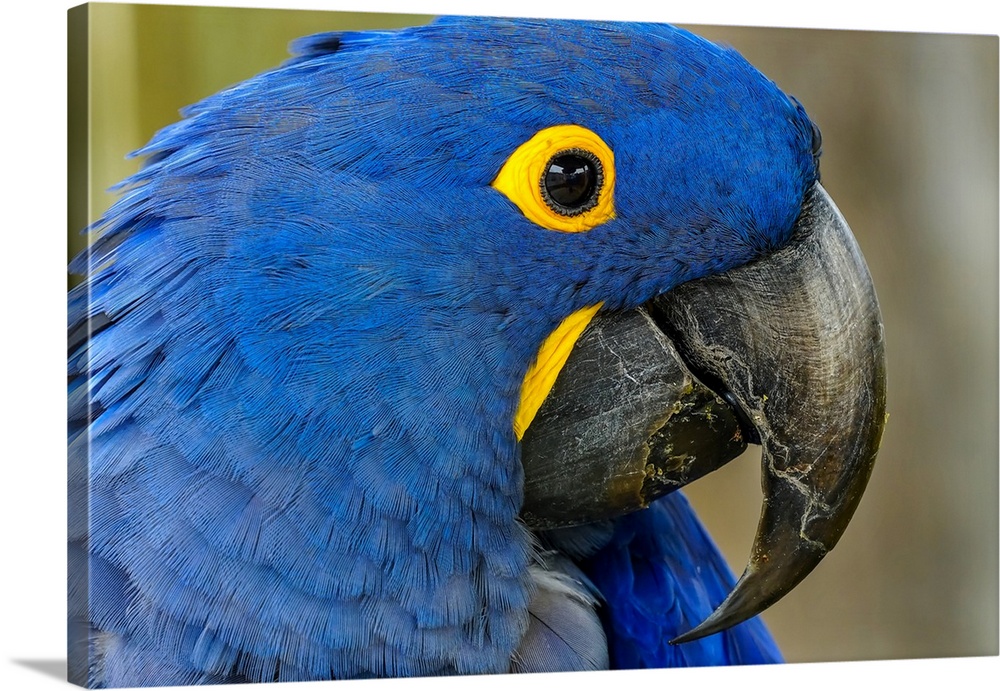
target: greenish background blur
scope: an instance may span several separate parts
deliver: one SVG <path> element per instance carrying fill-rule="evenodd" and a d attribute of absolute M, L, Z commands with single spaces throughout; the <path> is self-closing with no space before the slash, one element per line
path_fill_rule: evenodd
<path fill-rule="evenodd" d="M 998 177 L 998 44 L 997 37 L 722 27 L 688 27 L 712 40 L 730 44 L 805 105 L 824 133 L 823 181 L 854 229 L 872 271 L 883 309 L 888 349 L 890 419 L 868 493 L 840 544 L 807 580 L 764 615 L 790 662 L 998 654 Z M 176 118 L 180 108 L 285 60 L 288 42 L 302 35 L 329 30 L 397 27 L 426 22 L 430 17 L 225 8 L 91 4 L 87 26 L 71 25 L 71 45 L 89 45 L 89 53 L 70 54 L 71 100 L 81 106 L 71 118 L 71 175 L 90 184 L 70 184 L 70 252 L 74 255 L 85 243 L 79 232 L 114 200 L 105 189 L 135 171 L 139 162 L 123 158 Z M 759 454 L 752 452 L 687 490 L 735 571 L 744 566 L 760 510 Z"/>

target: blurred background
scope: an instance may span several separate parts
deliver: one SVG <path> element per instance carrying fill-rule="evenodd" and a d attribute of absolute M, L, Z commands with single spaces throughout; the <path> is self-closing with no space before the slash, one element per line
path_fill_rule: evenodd
<path fill-rule="evenodd" d="M 889 422 L 868 492 L 841 543 L 801 585 L 764 615 L 789 662 L 989 655 L 998 654 L 998 218 L 998 39 L 986 36 L 693 26 L 688 28 L 716 42 L 730 44 L 803 104 L 824 132 L 823 182 L 852 226 L 871 269 L 884 313 L 889 374 Z M 71 159 L 82 162 L 71 174 L 90 183 L 70 185 L 70 255 L 84 247 L 79 230 L 98 217 L 114 198 L 106 189 L 136 170 L 138 162 L 124 157 L 178 117 L 179 109 L 283 61 L 291 39 L 320 31 L 408 26 L 431 20 L 425 16 L 167 6 L 90 4 L 87 26 L 71 25 L 71 36 L 90 44 L 88 56 L 71 56 L 71 97 L 91 107 L 71 117 Z M 748 454 L 686 491 L 737 574 L 745 564 L 760 510 L 759 453 Z"/>

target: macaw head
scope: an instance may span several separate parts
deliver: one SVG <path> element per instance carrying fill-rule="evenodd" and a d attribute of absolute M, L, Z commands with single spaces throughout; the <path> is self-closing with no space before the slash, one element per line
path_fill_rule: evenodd
<path fill-rule="evenodd" d="M 281 89 L 281 79 L 294 83 L 302 70 L 311 70 L 312 93 L 303 94 L 295 112 L 270 113 L 274 128 L 290 128 L 289 117 L 312 121 L 309 149 L 295 152 L 325 181 L 327 196 L 339 198 L 336 175 L 364 184 L 364 197 L 355 192 L 371 222 L 399 229 L 401 251 L 454 252 L 467 260 L 452 270 L 428 276 L 427 290 L 451 296 L 459 287 L 502 310 L 524 310 L 518 322 L 542 321 L 543 333 L 575 310 L 602 302 L 606 309 L 631 308 L 683 282 L 740 265 L 786 244 L 806 194 L 817 178 L 817 134 L 803 109 L 734 52 L 670 27 L 583 24 L 571 22 L 469 22 L 463 18 L 386 36 L 368 34 L 320 36 L 298 42 L 299 58 L 273 77 L 268 87 Z M 279 167 L 292 152 L 261 151 Z M 383 255 L 395 251 L 390 239 L 381 238 Z"/>
<path fill-rule="evenodd" d="M 228 343 L 259 375 L 260 385 L 239 409 L 267 430 L 254 433 L 272 445 L 298 424 L 311 430 L 295 442 L 302 454 L 325 454 L 322 441 L 343 434 L 345 414 L 374 433 L 403 426 L 414 436 L 440 434 L 457 450 L 440 474 L 457 476 L 475 437 L 498 450 L 484 462 L 517 461 L 517 439 L 539 427 L 533 421 L 584 328 L 637 308 L 653 312 L 659 337 L 673 339 L 691 370 L 731 405 L 745 436 L 765 444 L 767 498 L 750 579 L 714 626 L 718 628 L 754 614 L 796 584 L 840 536 L 868 478 L 882 424 L 881 328 L 870 280 L 845 224 L 818 183 L 819 133 L 801 107 L 734 52 L 667 26 L 465 19 L 389 33 L 325 34 L 300 41 L 289 64 L 210 97 L 138 152 L 149 157 L 103 225 L 92 255 L 91 299 L 112 320 L 129 313 L 148 332 L 166 328 L 187 366 L 204 366 L 217 344 Z M 605 499 L 596 486 L 551 484 L 559 493 L 598 496 L 598 513 L 561 514 L 552 524 L 567 525 L 638 508 L 653 497 Z M 565 476 L 584 463 L 565 445 L 523 457 L 528 479 L 555 464 Z M 596 427 L 598 443 L 635 451 L 637 443 Z M 745 268 L 757 272 L 748 281 L 712 286 L 701 283 Z M 354 403 L 377 394 L 383 401 L 365 421 L 352 412 Z M 512 470 L 505 500 L 520 508 L 521 475 Z M 210 374 L 168 395 L 186 401 Z M 171 295 L 154 318 L 147 309 L 153 293 Z M 775 270 L 766 261 L 791 253 L 794 261 Z M 823 506 L 822 530 L 810 533 L 817 506 Z M 805 407 L 813 416 L 805 429 L 793 412 Z M 803 302 L 822 283 L 826 302 Z M 604 479 L 621 484 L 619 469 L 607 466 Z M 214 424 L 248 425 L 219 413 Z M 787 513 L 772 504 L 791 492 Z M 865 409 L 845 405 L 860 398 L 874 401 Z M 653 412 L 663 427 L 671 406 Z M 859 369 L 843 386 L 833 380 Z M 142 278 L 123 292 L 129 274 Z M 593 347 L 606 354 L 610 338 Z M 274 445 L 273 458 L 291 456 Z"/>

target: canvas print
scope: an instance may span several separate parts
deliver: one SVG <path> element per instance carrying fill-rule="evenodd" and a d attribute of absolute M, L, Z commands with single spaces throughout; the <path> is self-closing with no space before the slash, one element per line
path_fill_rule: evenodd
<path fill-rule="evenodd" d="M 641 23 L 461 16 L 436 17 L 92 4 L 70 10 L 71 162 L 83 184 L 70 186 L 74 246 L 68 302 L 69 677 L 89 688 L 761 664 L 803 660 L 996 654 L 996 360 L 996 265 L 983 266 L 981 298 L 957 300 L 990 315 L 956 342 L 909 328 L 952 317 L 952 334 L 973 322 L 925 259 L 927 243 L 951 241 L 956 252 L 996 254 L 996 38 L 782 31 L 754 44 L 751 30 Z M 934 196 L 937 169 L 909 170 L 900 151 L 930 125 L 953 136 L 975 197 Z M 851 56 L 892 54 L 907 76 L 886 91 L 878 73 L 858 79 Z M 964 94 L 971 83 L 980 97 L 946 121 L 923 122 L 941 93 Z M 958 596 L 937 593 L 926 568 L 950 547 L 957 556 L 940 573 Z M 947 232 L 925 218 L 927 200 L 961 209 Z M 868 124 L 892 121 L 900 106 L 909 116 L 874 150 Z M 970 66 L 995 80 L 953 81 L 950 68 Z M 967 508 L 939 523 L 948 493 L 961 495 Z M 994 147 L 963 148 L 971 132 L 992 133 Z M 914 554 L 874 555 L 887 544 L 920 545 Z M 931 525 L 964 537 L 964 545 L 925 532 Z M 940 436 L 916 454 L 912 445 L 934 428 Z M 944 608 L 913 609 L 931 596 L 945 598 Z M 899 297 L 916 276 L 921 293 Z M 947 635 L 958 618 L 966 635 Z"/>

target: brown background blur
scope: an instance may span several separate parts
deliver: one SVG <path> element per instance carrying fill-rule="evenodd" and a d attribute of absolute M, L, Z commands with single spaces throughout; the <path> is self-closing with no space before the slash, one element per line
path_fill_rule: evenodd
<path fill-rule="evenodd" d="M 997 37 L 721 27 L 687 27 L 712 40 L 730 44 L 805 106 L 824 134 L 823 181 L 854 230 L 871 269 L 884 314 L 888 350 L 890 418 L 870 488 L 842 542 L 808 579 L 764 615 L 789 661 L 993 655 L 998 653 L 998 44 Z M 177 119 L 180 108 L 285 60 L 290 39 L 327 30 L 392 27 L 423 23 L 429 17 L 339 13 L 97 4 L 89 6 L 90 189 L 71 185 L 70 254 L 83 247 L 79 229 L 99 216 L 114 197 L 104 191 L 138 167 L 123 155 L 143 145 L 156 130 Z M 752 453 L 690 487 L 688 493 L 737 574 L 746 560 L 760 508 L 758 453 Z M 86 122 L 69 141 L 77 154 L 87 153 Z M 77 97 L 86 96 L 85 80 L 70 78 Z M 70 173 L 86 175 L 86 165 Z"/>

